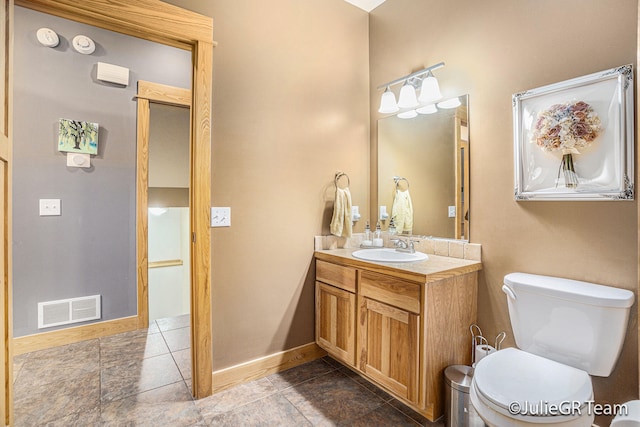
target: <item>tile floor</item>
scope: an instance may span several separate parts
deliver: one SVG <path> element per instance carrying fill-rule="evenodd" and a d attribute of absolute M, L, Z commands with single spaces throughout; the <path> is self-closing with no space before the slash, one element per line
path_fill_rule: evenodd
<path fill-rule="evenodd" d="M 148 330 L 130 332 L 17 356 L 14 362 L 14 409 L 16 426 L 153 426 L 279 426 L 444 426 L 443 422 L 432 423 L 328 357 L 250 382 L 200 400 L 194 400 L 189 392 L 190 382 L 189 316 L 181 316 L 176 318 L 156 320 Z"/>

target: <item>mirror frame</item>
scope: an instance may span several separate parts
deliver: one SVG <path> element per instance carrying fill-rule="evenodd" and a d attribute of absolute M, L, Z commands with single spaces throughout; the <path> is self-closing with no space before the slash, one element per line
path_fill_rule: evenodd
<path fill-rule="evenodd" d="M 155 42 L 191 51 L 193 63 L 191 105 L 191 169 L 198 172 L 192 174 L 190 185 L 192 246 L 191 335 L 193 374 L 193 394 L 197 399 L 212 395 L 212 350 L 210 258 L 211 254 L 209 225 L 211 190 L 211 130 L 212 84 L 213 28 L 213 19 L 157 0 L 138 0 L 134 2 L 120 0 L 3 0 L 6 23 L 5 41 L 11 48 L 13 4 L 71 20 Z M 5 329 L 4 340 L 5 354 L 11 356 L 12 341 L 10 332 Z M 12 375 L 10 367 L 3 385 L 6 396 L 11 396 Z M 6 419 L 12 421 L 11 397 L 8 397 Z M 10 70 L 11 52 L 5 54 L 5 66 Z M 10 93 L 5 100 L 5 109 L 11 113 Z M 4 305 L 7 312 L 12 309 L 10 298 L 5 298 Z M 10 324 L 10 316 L 4 316 L 5 327 Z M 7 284 L 4 293 L 10 295 L 11 285 Z M 11 90 L 11 74 L 5 80 Z M 5 249 L 10 250 L 5 236 Z M 3 258 L 10 260 L 10 253 Z"/>

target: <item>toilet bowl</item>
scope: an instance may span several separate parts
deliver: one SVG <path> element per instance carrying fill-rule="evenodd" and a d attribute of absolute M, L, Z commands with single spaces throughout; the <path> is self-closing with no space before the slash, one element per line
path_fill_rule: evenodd
<path fill-rule="evenodd" d="M 576 427 L 591 426 L 594 418 L 587 410 L 588 404 L 593 398 L 591 378 L 586 372 L 545 358 L 513 348 L 508 348 L 483 358 L 477 365 L 474 374 L 474 380 L 470 388 L 470 400 L 480 416 L 489 426 L 529 426 L 534 425 Z"/>
<path fill-rule="evenodd" d="M 532 426 L 589 427 L 593 422 L 593 389 L 590 375 L 608 376 L 613 369 L 620 353 L 634 296 L 631 291 L 565 279 L 521 273 L 513 273 L 505 276 L 503 290 L 507 295 L 509 314 L 517 348 L 510 348 L 490 354 L 477 363 L 470 389 L 470 400 L 476 411 L 486 424 L 493 427 Z M 628 427 L 624 423 L 616 427 Z"/>

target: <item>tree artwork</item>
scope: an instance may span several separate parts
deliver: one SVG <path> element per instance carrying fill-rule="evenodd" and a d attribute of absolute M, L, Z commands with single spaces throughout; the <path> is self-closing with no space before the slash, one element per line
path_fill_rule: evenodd
<path fill-rule="evenodd" d="M 98 123 L 94 123 L 67 119 L 59 119 L 59 135 L 58 150 L 64 152 L 83 153 L 97 155 L 98 151 L 98 133 L 99 127 Z"/>

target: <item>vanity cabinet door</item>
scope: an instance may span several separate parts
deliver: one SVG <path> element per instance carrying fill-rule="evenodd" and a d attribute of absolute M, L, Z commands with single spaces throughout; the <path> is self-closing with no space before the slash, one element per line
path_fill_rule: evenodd
<path fill-rule="evenodd" d="M 419 323 L 420 315 L 365 297 L 359 297 L 359 324 L 358 335 L 360 358 L 359 368 L 365 374 L 397 395 L 406 399 L 411 402 L 418 403 Z"/>
<path fill-rule="evenodd" d="M 320 282 L 316 282 L 316 343 L 334 357 L 352 366 L 355 364 L 355 331 L 356 299 L 355 294 Z"/>

